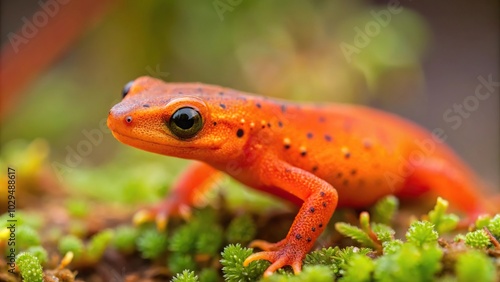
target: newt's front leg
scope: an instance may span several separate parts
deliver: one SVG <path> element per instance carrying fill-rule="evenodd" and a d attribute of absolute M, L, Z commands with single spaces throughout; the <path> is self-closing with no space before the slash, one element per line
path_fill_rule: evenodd
<path fill-rule="evenodd" d="M 171 194 L 165 199 L 153 207 L 142 210 L 136 213 L 133 221 L 137 225 L 147 221 L 155 220 L 159 230 L 165 230 L 169 217 L 180 215 L 186 218 L 190 213 L 191 206 L 195 205 L 203 195 L 204 191 L 210 189 L 221 176 L 221 172 L 202 162 L 193 162 L 181 176 L 174 185 Z"/>
<path fill-rule="evenodd" d="M 325 228 L 337 205 L 338 199 L 337 191 L 328 183 L 312 174 L 301 169 L 294 167 L 287 163 L 275 158 L 269 157 L 260 164 L 260 178 L 266 185 L 284 190 L 303 200 L 304 202 L 297 215 L 285 239 L 277 243 L 270 243 L 259 240 L 251 242 L 251 246 L 261 248 L 265 252 L 259 252 L 250 256 L 243 262 L 246 267 L 250 262 L 262 259 L 268 260 L 272 263 L 263 275 L 268 276 L 278 269 L 287 265 L 291 266 L 296 274 L 301 271 L 302 261 L 308 251 L 312 248 L 315 241 Z"/>

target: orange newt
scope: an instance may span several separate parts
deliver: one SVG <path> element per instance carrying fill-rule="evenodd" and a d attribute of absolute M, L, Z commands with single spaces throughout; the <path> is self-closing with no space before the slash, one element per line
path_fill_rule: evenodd
<path fill-rule="evenodd" d="M 168 217 L 187 210 L 201 190 L 214 180 L 217 173 L 223 171 L 247 186 L 269 193 L 299 205 L 300 209 L 286 237 L 277 243 L 256 240 L 250 245 L 265 250 L 249 256 L 243 264 L 262 259 L 272 262 L 264 275 L 269 275 L 283 266 L 290 265 L 296 273 L 300 272 L 303 259 L 325 227 L 337 206 L 348 207 L 367 207 L 382 197 L 391 194 L 404 198 L 414 197 L 429 192 L 442 196 L 471 217 L 493 210 L 475 188 L 479 185 L 470 169 L 442 142 L 442 132 L 431 133 L 395 115 L 362 106 L 335 104 L 303 104 L 257 96 L 222 87 L 196 83 L 168 83 L 149 77 L 141 77 L 124 86 L 122 101 L 109 111 L 108 126 L 119 141 L 140 149 L 169 156 L 197 160 L 174 186 L 172 194 L 157 206 L 145 212 L 147 217 L 156 219 L 158 224 L 164 227 Z"/>

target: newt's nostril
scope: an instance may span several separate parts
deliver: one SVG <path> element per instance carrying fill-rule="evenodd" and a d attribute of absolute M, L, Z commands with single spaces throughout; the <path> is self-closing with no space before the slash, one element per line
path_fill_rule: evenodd
<path fill-rule="evenodd" d="M 126 116 L 125 119 L 126 124 L 127 123 L 131 123 L 133 119 L 132 118 L 131 116 Z"/>

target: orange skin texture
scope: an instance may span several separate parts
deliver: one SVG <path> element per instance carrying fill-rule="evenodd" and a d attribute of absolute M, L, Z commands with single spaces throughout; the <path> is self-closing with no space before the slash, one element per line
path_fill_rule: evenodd
<path fill-rule="evenodd" d="M 300 272 L 303 259 L 325 227 L 337 206 L 358 208 L 367 207 L 386 195 L 393 194 L 402 198 L 410 198 L 431 192 L 447 199 L 455 207 L 474 217 L 483 212 L 493 212 L 494 208 L 475 190 L 480 186 L 471 171 L 441 140 L 441 132 L 430 133 L 416 125 L 397 116 L 367 107 L 337 104 L 303 104 L 257 96 L 222 87 L 196 83 L 168 83 L 149 77 L 140 77 L 133 82 L 124 99 L 109 111 L 108 126 L 119 141 L 140 149 L 169 156 L 197 160 L 174 186 L 172 195 L 160 204 L 149 210 L 147 215 L 165 224 L 169 216 L 182 213 L 192 205 L 196 198 L 215 179 L 218 172 L 222 171 L 248 186 L 293 202 L 301 207 L 285 239 L 274 244 L 258 240 L 250 244 L 265 251 L 251 255 L 245 262 L 245 266 L 253 260 L 266 259 L 272 263 L 264 275 L 269 275 L 283 266 L 290 265 L 296 273 Z M 176 110 L 187 106 L 195 108 L 203 118 L 203 128 L 191 139 L 181 140 L 165 125 Z"/>

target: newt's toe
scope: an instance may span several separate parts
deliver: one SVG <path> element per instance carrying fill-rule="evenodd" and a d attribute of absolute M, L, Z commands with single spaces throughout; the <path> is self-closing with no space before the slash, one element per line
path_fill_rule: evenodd
<path fill-rule="evenodd" d="M 297 253 L 284 248 L 278 251 L 267 251 L 255 253 L 249 256 L 243 263 L 246 268 L 251 262 L 258 260 L 267 260 L 271 262 L 271 264 L 264 273 L 264 277 L 267 277 L 271 275 L 276 271 L 281 268 L 290 265 L 296 275 L 301 272 L 303 254 Z"/>

